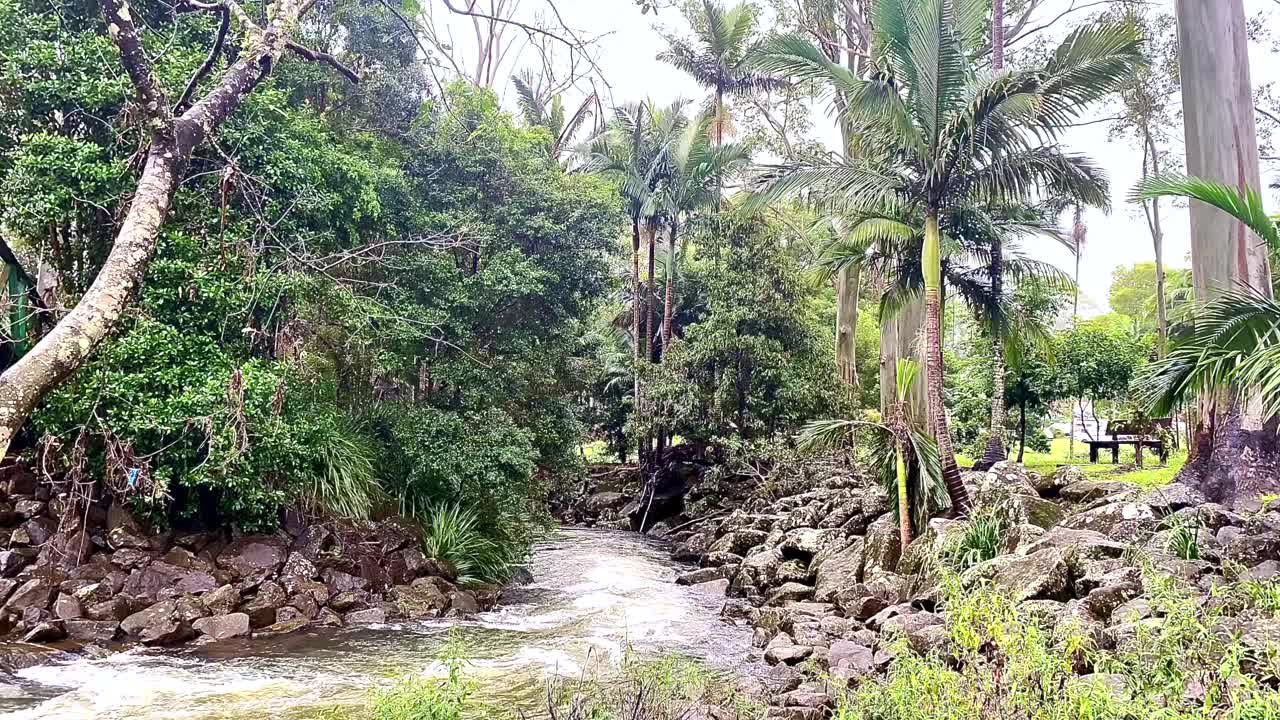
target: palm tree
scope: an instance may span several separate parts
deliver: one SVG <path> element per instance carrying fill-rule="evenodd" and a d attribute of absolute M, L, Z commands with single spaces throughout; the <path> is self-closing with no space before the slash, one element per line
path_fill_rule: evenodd
<path fill-rule="evenodd" d="M 1194 327 L 1177 340 L 1165 358 L 1147 366 L 1135 384 L 1141 403 L 1155 416 L 1167 416 L 1180 404 L 1231 385 L 1260 400 L 1262 417 L 1271 418 L 1280 415 L 1280 304 L 1270 297 L 1269 289 L 1240 284 L 1233 288 L 1224 288 L 1220 296 L 1203 305 L 1195 314 Z M 1251 188 L 1244 193 L 1220 183 L 1166 174 L 1143 181 L 1133 199 L 1139 201 L 1171 196 L 1191 198 L 1229 214 L 1262 239 L 1273 253 L 1280 253 L 1280 217 L 1268 216 L 1259 193 Z"/>
<path fill-rule="evenodd" d="M 670 49 L 659 53 L 658 59 L 670 64 L 690 75 L 701 85 L 711 90 L 710 113 L 713 120 L 710 127 L 717 145 L 723 144 L 728 117 L 724 98 L 772 88 L 779 84 L 775 78 L 759 72 L 749 63 L 754 50 L 756 19 L 755 8 L 744 2 L 727 9 L 712 0 L 702 0 L 702 15 L 694 19 L 695 36 L 692 41 L 675 37 L 666 37 Z"/>
<path fill-rule="evenodd" d="M 726 173 L 745 165 L 750 160 L 746 148 L 734 143 L 713 145 L 708 131 L 714 120 L 709 114 L 704 114 L 682 129 L 667 155 L 665 176 L 662 183 L 661 204 L 669 230 L 664 309 L 661 331 L 664 349 L 672 338 L 673 290 L 677 241 L 682 224 L 691 213 L 714 203 L 718 196 L 719 179 Z"/>
<path fill-rule="evenodd" d="M 1114 90 L 1139 59 L 1139 39 L 1130 26 L 1092 25 L 1075 30 L 1041 67 L 982 76 L 972 68 L 971 56 L 984 39 L 986 20 L 982 3 L 965 0 L 876 0 L 873 12 L 877 68 L 871 79 L 863 80 L 833 62 L 803 36 L 783 35 L 770 41 L 755 63 L 763 70 L 826 82 L 848 98 L 843 114 L 879 152 L 869 157 L 774 167 L 763 174 L 761 201 L 805 190 L 840 200 L 850 212 L 870 215 L 914 206 L 923 217 L 922 270 L 926 311 L 925 338 L 927 399 L 944 478 L 955 512 L 964 515 L 970 506 L 956 463 L 944 408 L 941 317 L 942 257 L 940 217 L 949 206 L 1024 203 L 1039 193 L 1105 206 L 1108 200 L 1102 173 L 1084 158 L 1042 143 L 1057 136 L 1093 102 Z"/>
<path fill-rule="evenodd" d="M 566 110 L 561 95 L 556 94 L 549 96 L 539 89 L 531 71 L 526 71 L 511 78 L 518 96 L 518 103 L 525 121 L 530 127 L 541 127 L 548 130 L 553 140 L 547 151 L 553 160 L 560 162 L 562 155 L 574 145 L 574 140 L 590 120 L 601 117 L 601 105 L 597 94 L 593 92 L 582 101 L 571 116 L 566 116 Z"/>
<path fill-rule="evenodd" d="M 890 495 L 895 498 L 902 548 L 906 549 L 913 537 L 913 528 L 924 527 L 933 511 L 943 505 L 946 493 L 943 486 L 936 448 L 926 429 L 927 420 L 915 416 L 907 399 L 918 374 L 918 365 L 913 359 L 898 359 L 896 370 L 895 404 L 883 423 L 864 420 L 818 420 L 807 424 L 801 433 L 799 447 L 804 450 L 847 447 L 854 433 L 864 430 L 871 431 L 870 441 L 865 445 L 869 463 Z"/>

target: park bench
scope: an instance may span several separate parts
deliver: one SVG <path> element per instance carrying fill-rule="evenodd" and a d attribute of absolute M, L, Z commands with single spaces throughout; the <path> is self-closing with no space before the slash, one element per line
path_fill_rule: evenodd
<path fill-rule="evenodd" d="M 1172 428 L 1172 421 L 1169 417 L 1139 423 L 1128 421 L 1113 421 L 1108 424 L 1107 438 L 1088 441 L 1090 463 L 1097 463 L 1100 449 L 1110 449 L 1113 464 L 1118 463 L 1121 445 L 1132 445 L 1136 449 L 1140 446 L 1155 450 L 1162 463 L 1167 463 L 1169 450 L 1159 430 Z"/>

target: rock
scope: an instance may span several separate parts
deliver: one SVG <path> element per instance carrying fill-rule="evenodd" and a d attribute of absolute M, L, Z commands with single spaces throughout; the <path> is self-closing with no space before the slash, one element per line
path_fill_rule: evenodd
<path fill-rule="evenodd" d="M 146 645 L 169 645 L 181 643 L 194 637 L 194 632 L 189 624 L 178 617 L 176 601 L 166 600 L 131 615 L 121 622 L 121 629 L 128 635 L 137 637 Z"/>
<path fill-rule="evenodd" d="M 1022 515 L 1030 525 L 1047 530 L 1057 525 L 1066 513 L 1060 505 L 1036 496 L 1026 495 L 1018 495 L 1015 500 Z"/>
<path fill-rule="evenodd" d="M 0 670 L 11 673 L 24 669 L 50 663 L 58 659 L 70 657 L 65 652 L 44 646 L 35 644 L 20 642 L 0 642 Z"/>
<path fill-rule="evenodd" d="M 277 537 L 249 536 L 238 540 L 227 546 L 219 555 L 217 559 L 218 566 L 229 571 L 238 579 L 243 579 L 268 576 L 277 572 L 286 560 L 286 553 L 282 543 Z"/>
<path fill-rule="evenodd" d="M 764 531 L 751 528 L 743 528 L 732 531 L 718 539 L 709 546 L 708 552 L 721 552 L 730 553 L 744 557 L 751 549 L 765 542 L 767 535 Z"/>
<path fill-rule="evenodd" d="M 1030 555 L 1048 548 L 1056 548 L 1062 551 L 1064 556 L 1070 555 L 1075 562 L 1104 558 L 1119 558 L 1124 552 L 1125 546 L 1096 531 L 1071 529 L 1063 527 L 1056 527 L 1051 529 L 1041 538 L 1033 543 L 1025 549 L 1026 554 Z"/>
<path fill-rule="evenodd" d="M 1135 537 L 1157 528 L 1159 522 L 1151 506 L 1139 503 L 1121 501 L 1108 503 L 1071 516 L 1062 521 L 1061 527 L 1072 529 L 1097 531 L 1109 537 Z"/>
<path fill-rule="evenodd" d="M 863 575 L 864 579 L 870 579 L 879 574 L 895 571 L 902 552 L 899 530 L 891 515 L 883 515 L 869 525 L 865 537 Z"/>
<path fill-rule="evenodd" d="M 276 612 L 274 625 L 279 625 L 283 623 L 288 623 L 299 619 L 306 620 L 310 620 L 300 609 L 290 606 L 285 606 L 278 609 Z"/>
<path fill-rule="evenodd" d="M 675 581 L 677 585 L 694 585 L 722 579 L 727 579 L 732 568 L 725 566 L 713 567 L 702 568 L 680 574 Z"/>
<path fill-rule="evenodd" d="M 107 600 L 92 604 L 85 608 L 85 617 L 90 620 L 97 621 L 109 621 L 120 622 L 138 610 L 134 602 L 124 596 L 117 596 Z"/>
<path fill-rule="evenodd" d="M 287 603 L 288 597 L 284 589 L 278 584 L 269 580 L 260 585 L 255 597 L 245 603 L 241 610 L 248 615 L 253 628 L 261 628 L 273 624 L 276 620 L 276 611 Z"/>
<path fill-rule="evenodd" d="M 811 599 L 815 590 L 810 586 L 795 582 L 787 582 L 773 590 L 764 604 L 766 606 L 778 606 L 786 603 Z"/>
<path fill-rule="evenodd" d="M 54 603 L 53 610 L 54 616 L 61 620 L 71 620 L 80 618 L 83 614 L 83 610 L 79 600 L 74 596 L 66 594 L 59 594 Z"/>
<path fill-rule="evenodd" d="M 1164 487 L 1151 490 L 1140 496 L 1136 502 L 1150 507 L 1158 514 L 1163 516 L 1184 508 L 1197 507 L 1207 503 L 1207 499 L 1203 493 L 1182 483 L 1172 483 Z"/>
<path fill-rule="evenodd" d="M 130 570 L 143 567 L 151 561 L 151 555 L 144 550 L 136 548 L 124 548 L 116 551 L 111 555 L 111 560 L 112 564 L 125 570 Z"/>
<path fill-rule="evenodd" d="M 293 633 L 306 627 L 311 623 L 306 617 L 297 617 L 295 618 L 275 623 L 256 632 L 254 636 L 261 637 L 269 637 L 283 635 Z"/>
<path fill-rule="evenodd" d="M 473 615 L 479 612 L 479 607 L 475 595 L 467 591 L 455 590 L 449 595 L 450 605 L 450 611 L 455 614 L 463 616 Z"/>
<path fill-rule="evenodd" d="M 586 509 L 591 513 L 598 514 L 606 510 L 618 510 L 628 502 L 628 498 L 622 494 L 618 492 L 605 491 L 596 493 L 588 498 L 585 504 Z"/>
<path fill-rule="evenodd" d="M 7 601 L 5 607 L 10 610 L 21 611 L 29 607 L 48 608 L 53 599 L 54 594 L 57 589 L 56 584 L 47 578 L 41 577 L 31 579 L 17 588 Z"/>
<path fill-rule="evenodd" d="M 713 552 L 706 555 L 702 558 L 702 565 L 705 567 L 716 567 L 731 566 L 735 572 L 737 568 L 743 561 L 744 557 L 725 552 Z"/>
<path fill-rule="evenodd" d="M 242 613 L 231 613 L 202 618 L 193 623 L 194 629 L 201 634 L 209 637 L 214 640 L 222 640 L 250 635 L 251 623 L 249 615 Z"/>
<path fill-rule="evenodd" d="M 930 612 L 914 612 L 895 616 L 888 619 L 881 626 L 882 633 L 899 634 L 905 637 L 913 650 L 923 656 L 942 649 L 949 637 L 942 618 Z"/>
<path fill-rule="evenodd" d="M 833 677 L 837 677 L 846 682 L 869 676 L 875 672 L 875 667 L 872 650 L 868 647 L 848 640 L 836 640 L 831 644 L 829 659 L 830 672 Z"/>
<path fill-rule="evenodd" d="M 139 550 L 146 550 L 150 547 L 146 534 L 130 512 L 121 503 L 113 502 L 108 510 L 107 519 L 107 541 L 109 546 L 114 549 L 120 549 L 125 548 Z"/>
<path fill-rule="evenodd" d="M 995 587 L 1010 595 L 1017 601 L 1037 599 L 1066 599 L 1069 588 L 1069 569 L 1060 551 L 1055 548 L 1048 548 L 1025 556 L 1001 556 L 979 566 L 991 564 L 995 572 L 990 576 Z"/>
<path fill-rule="evenodd" d="M 201 602 L 212 615 L 225 615 L 233 613 L 241 601 L 241 593 L 228 583 L 204 594 L 201 598 Z"/>
<path fill-rule="evenodd" d="M 818 709 L 831 708 L 835 707 L 835 698 L 830 694 L 821 690 L 803 687 L 785 694 L 780 698 L 784 706 L 789 709 L 800 708 Z"/>
<path fill-rule="evenodd" d="M 334 595 L 328 602 L 329 607 L 338 612 L 343 613 L 362 608 L 367 605 L 369 601 L 369 597 L 368 593 L 362 590 L 351 590 Z"/>
<path fill-rule="evenodd" d="M 318 575 L 318 570 L 314 563 L 300 552 L 291 552 L 280 572 L 280 577 L 298 580 L 314 580 Z"/>
<path fill-rule="evenodd" d="M 66 633 L 61 623 L 56 621 L 47 621 L 38 623 L 27 632 L 23 637 L 23 642 L 34 643 L 44 643 L 57 641 L 66 637 Z"/>
<path fill-rule="evenodd" d="M 1135 493 L 1139 488 L 1131 483 L 1116 481 L 1100 481 L 1084 479 L 1075 481 L 1063 487 L 1060 493 L 1063 498 L 1073 503 L 1081 503 L 1126 493 Z"/>
<path fill-rule="evenodd" d="M 121 591 L 133 596 L 150 599 L 159 599 L 166 590 L 175 587 L 181 579 L 187 576 L 189 572 L 185 570 L 156 560 L 143 568 L 132 570 Z"/>
<path fill-rule="evenodd" d="M 45 513 L 46 503 L 42 501 L 33 499 L 18 500 L 14 505 L 14 512 L 20 517 L 26 519 L 37 517 Z"/>
<path fill-rule="evenodd" d="M 314 619 L 318 614 L 320 609 L 320 605 L 312 595 L 308 593 L 297 594 L 289 597 L 289 606 L 295 608 L 304 616 L 309 619 Z"/>
<path fill-rule="evenodd" d="M 1280 562 L 1273 560 L 1267 560 L 1247 570 L 1242 574 L 1240 579 L 1248 581 L 1269 580 L 1280 576 Z"/>
<path fill-rule="evenodd" d="M 347 613 L 344 617 L 344 622 L 348 625 L 357 625 L 382 624 L 386 622 L 386 613 L 380 608 L 370 608 L 363 610 L 359 610 Z"/>
<path fill-rule="evenodd" d="M 0 576 L 6 578 L 10 578 L 15 576 L 25 567 L 30 563 L 31 559 L 24 554 L 11 550 L 0 551 Z"/>
<path fill-rule="evenodd" d="M 1267 560 L 1273 560 L 1280 556 L 1280 534 L 1245 535 L 1241 534 L 1230 538 L 1223 548 L 1221 553 L 1224 560 L 1229 560 L 1247 568 L 1256 566 Z"/>
<path fill-rule="evenodd" d="M 78 619 L 76 620 L 69 620 L 64 623 L 67 636 L 71 639 L 81 642 L 95 642 L 102 643 L 114 641 L 119 633 L 119 623 L 114 620 L 99 621 Z"/>
<path fill-rule="evenodd" d="M 408 548 L 400 551 L 397 555 L 402 561 L 409 576 L 409 581 L 426 573 L 430 566 L 424 554 L 419 550 L 415 548 Z"/>
<path fill-rule="evenodd" d="M 796 645 L 790 636 L 785 633 L 778 633 L 768 644 L 765 649 L 764 658 L 769 665 L 794 665 L 798 664 L 810 656 L 813 651 L 812 647 Z"/>
<path fill-rule="evenodd" d="M 866 620 L 876 615 L 886 609 L 890 603 L 876 594 L 866 585 L 858 584 L 841 591 L 835 598 L 836 605 L 849 617 L 859 620 Z"/>
<path fill-rule="evenodd" d="M 28 540 L 27 544 L 34 546 L 39 546 L 43 545 L 51 539 L 57 530 L 57 526 L 53 519 L 46 517 L 37 517 L 29 520 L 20 527 L 25 532 Z"/>
<path fill-rule="evenodd" d="M 843 549 L 830 553 L 825 553 L 817 563 L 815 575 L 815 600 L 822 602 L 832 601 L 844 590 L 858 584 L 862 572 L 864 549 L 864 541 L 861 537 L 856 539 Z"/>
<path fill-rule="evenodd" d="M 436 617 L 449 608 L 449 598 L 434 585 L 429 583 L 416 583 L 409 586 L 399 586 L 394 589 L 394 603 L 401 614 L 410 619 L 417 619 L 425 617 Z"/>
<path fill-rule="evenodd" d="M 315 623 L 325 627 L 342 627 L 342 619 L 337 613 L 329 608 L 322 608 L 317 616 Z"/>
<path fill-rule="evenodd" d="M 363 591 L 369 589 L 369 581 L 362 577 L 355 576 L 333 569 L 326 569 L 321 576 L 331 595 L 336 595 L 350 591 Z"/>
<path fill-rule="evenodd" d="M 180 578 L 176 585 L 176 590 L 183 593 L 196 594 L 210 592 L 218 587 L 217 581 L 211 574 L 201 571 L 192 571 Z"/>
<path fill-rule="evenodd" d="M 696 533 L 683 540 L 674 544 L 671 553 L 672 559 L 681 562 L 697 562 L 707 553 L 712 543 L 712 538 L 707 533 Z"/>
<path fill-rule="evenodd" d="M 372 557 L 365 556 L 360 559 L 359 565 L 361 578 L 367 581 L 369 591 L 376 593 L 385 592 L 392 584 L 388 571 Z"/>

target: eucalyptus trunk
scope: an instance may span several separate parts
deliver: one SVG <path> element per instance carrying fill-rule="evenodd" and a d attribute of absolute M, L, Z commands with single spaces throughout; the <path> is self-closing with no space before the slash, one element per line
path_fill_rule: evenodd
<path fill-rule="evenodd" d="M 858 379 L 856 363 L 856 340 L 860 279 L 860 271 L 856 266 L 842 269 L 835 278 L 837 302 L 836 311 L 836 361 L 839 376 L 851 400 L 856 400 L 858 393 Z"/>
<path fill-rule="evenodd" d="M 944 371 L 942 349 L 941 294 L 941 242 L 937 208 L 929 208 L 927 212 L 922 262 L 925 290 L 925 308 L 926 314 L 925 333 L 926 373 L 929 419 L 933 429 L 943 478 L 952 507 L 957 515 L 963 517 L 969 513 L 971 505 L 969 497 L 961 479 L 949 431 L 944 400 Z"/>
<path fill-rule="evenodd" d="M 925 364 L 920 345 L 920 336 L 924 323 L 925 311 L 923 298 L 911 298 L 893 316 L 881 318 L 880 349 L 880 408 L 882 416 L 890 417 L 897 400 L 895 396 L 897 364 L 899 359 L 915 359 L 921 367 Z M 920 383 L 914 383 L 907 397 L 908 412 L 914 417 L 927 417 L 927 394 Z M 928 432 L 932 435 L 933 429 L 930 425 Z"/>
<path fill-rule="evenodd" d="M 1246 19 L 1242 0 L 1177 0 L 1177 11 L 1188 174 L 1193 176 L 1257 191 L 1261 189 L 1256 127 L 1250 75 Z M 1200 397 L 1189 460 L 1177 479 L 1201 489 L 1211 501 L 1242 507 L 1256 507 L 1259 496 L 1280 491 L 1280 447 L 1277 443 L 1276 418 L 1265 417 L 1254 394 L 1235 388 L 1223 388 Z M 1198 302 L 1206 302 L 1234 287 L 1247 287 L 1270 298 L 1272 279 L 1267 247 L 1244 224 L 1199 201 L 1190 202 L 1193 278 Z"/>

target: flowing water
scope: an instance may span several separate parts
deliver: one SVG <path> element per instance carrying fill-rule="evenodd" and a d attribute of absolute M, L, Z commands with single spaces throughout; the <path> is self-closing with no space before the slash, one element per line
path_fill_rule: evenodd
<path fill-rule="evenodd" d="M 726 669 L 740 663 L 750 648 L 750 629 L 726 624 L 717 617 L 724 598 L 718 593 L 672 584 L 680 566 L 670 561 L 664 548 L 629 532 L 566 530 L 536 547 L 529 565 L 536 583 L 510 592 L 499 609 L 457 626 L 439 622 L 410 622 L 358 629 L 316 629 L 270 639 L 233 641 L 174 651 L 139 649 L 96 660 L 77 658 L 18 671 L 15 697 L 0 700 L 0 718 L 76 718 L 150 720 L 313 718 L 329 707 L 361 703 L 371 689 L 399 674 L 440 672 L 439 651 L 454 632 L 467 648 L 467 673 L 478 679 L 482 695 L 508 706 L 538 707 L 548 678 L 556 674 L 576 676 L 589 664 L 617 662 L 628 649 L 640 655 L 685 653 Z"/>

